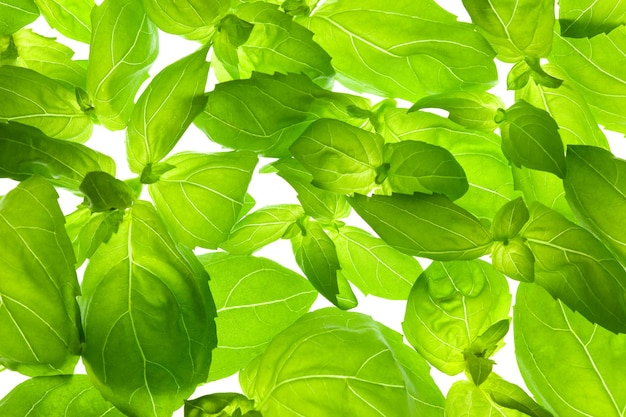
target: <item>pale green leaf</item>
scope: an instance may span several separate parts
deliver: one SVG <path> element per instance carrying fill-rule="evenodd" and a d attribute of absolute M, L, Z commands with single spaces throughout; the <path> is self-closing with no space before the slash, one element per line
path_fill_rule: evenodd
<path fill-rule="evenodd" d="M 491 374 L 482 386 L 482 388 L 497 405 L 510 409 L 520 411 L 525 415 L 533 417 L 552 417 L 552 414 L 535 402 L 526 392 L 516 385 L 506 381 L 495 374 Z"/>
<path fill-rule="evenodd" d="M 502 417 L 526 417 L 526 415 L 516 410 L 505 409 L 499 406 L 479 387 L 468 381 L 457 381 L 452 386 L 448 392 L 445 403 L 445 417 L 482 417 L 496 415 Z"/>
<path fill-rule="evenodd" d="M 505 240 L 504 242 L 496 242 L 493 247 L 491 256 L 493 267 L 512 279 L 524 282 L 533 282 L 535 273 L 535 257 L 523 238 L 517 237 Z"/>
<path fill-rule="evenodd" d="M 262 417 L 261 413 L 254 409 L 254 402 L 241 394 L 237 393 L 214 393 L 185 402 L 185 417 Z"/>
<path fill-rule="evenodd" d="M 499 211 L 495 215 L 491 226 L 491 230 L 495 239 L 504 241 L 517 235 L 529 219 L 529 214 L 528 209 L 523 199 L 520 197 L 502 206 Z"/>
<path fill-rule="evenodd" d="M 117 232 L 118 227 L 124 216 L 124 211 L 117 210 L 99 213 L 93 213 L 87 208 L 83 207 L 66 216 L 66 230 L 72 242 L 76 259 L 76 267 L 82 265 L 84 261 L 95 253 L 100 244 L 108 242 L 112 235 Z"/>
<path fill-rule="evenodd" d="M 34 0 L 48 24 L 66 37 L 87 43 L 91 42 L 91 12 L 95 5 L 94 0 Z"/>
<path fill-rule="evenodd" d="M 39 15 L 39 11 L 36 4 L 31 0 L 0 0 L 0 36 L 7 36 L 36 20 Z"/>
<path fill-rule="evenodd" d="M 587 38 L 592 37 L 603 32 L 608 32 L 618 26 L 626 24 L 626 1 L 620 0 L 559 0 L 559 18 L 562 36 L 577 38 Z"/>

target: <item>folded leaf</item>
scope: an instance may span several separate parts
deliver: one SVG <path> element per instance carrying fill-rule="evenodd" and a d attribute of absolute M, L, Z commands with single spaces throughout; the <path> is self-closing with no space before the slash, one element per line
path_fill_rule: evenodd
<path fill-rule="evenodd" d="M 428 95 L 460 90 L 486 90 L 494 84 L 497 77 L 493 61 L 494 53 L 484 38 L 477 33 L 472 25 L 457 21 L 455 16 L 444 10 L 433 1 L 423 1 L 401 0 L 385 2 L 377 0 L 334 0 L 324 2 L 312 15 L 298 20 L 315 33 L 315 40 L 330 54 L 340 82 L 355 91 L 372 93 L 380 96 L 415 101 Z"/>
<path fill-rule="evenodd" d="M 91 259 L 84 275 L 81 306 L 85 336 L 83 358 L 88 373 L 97 389 L 123 413 L 138 416 L 169 417 L 194 390 L 197 385 L 206 381 L 212 350 L 216 345 L 214 317 L 215 309 L 208 286 L 208 276 L 190 251 L 176 245 L 167 232 L 157 213 L 149 203 L 137 201 L 108 244 L 101 245 Z"/>
<path fill-rule="evenodd" d="M 155 76 L 141 96 L 134 107 L 127 131 L 126 142 L 128 159 L 131 170 L 136 173 L 141 173 L 146 165 L 158 163 L 171 151 L 187 129 L 193 120 L 205 107 L 208 98 L 203 94 L 208 76 L 209 64 L 206 60 L 208 48 L 204 47 L 168 66 Z"/>
<path fill-rule="evenodd" d="M 508 276 L 509 278 L 524 282 L 534 282 L 535 270 L 535 257 L 523 238 L 517 237 L 501 242 L 496 242 L 493 247 L 491 257 L 494 268 Z"/>
<path fill-rule="evenodd" d="M 554 297 L 561 300 L 566 305 L 584 316 L 593 323 L 597 323 L 614 332 L 626 332 L 626 271 L 613 257 L 609 251 L 592 233 L 570 221 L 556 212 L 538 203 L 529 205 L 530 221 L 521 233 L 535 257 L 535 282 L 546 289 Z"/>
<path fill-rule="evenodd" d="M 495 374 L 491 374 L 490 378 L 487 379 L 482 387 L 485 392 L 491 397 L 491 400 L 500 406 L 519 411 L 526 415 L 533 417 L 552 417 L 552 414 L 538 404 L 523 390 L 517 386 L 504 380 Z"/>
<path fill-rule="evenodd" d="M 536 58 L 547 57 L 551 49 L 552 43 L 552 32 L 554 24 L 554 0 L 500 0 L 495 2 L 490 0 L 463 0 L 464 5 L 471 17 L 473 22 L 478 25 L 482 33 L 497 53 L 497 58 L 505 62 L 517 62 L 527 56 Z"/>
<path fill-rule="evenodd" d="M 96 251 L 100 244 L 108 242 L 112 235 L 117 232 L 119 225 L 122 221 L 124 216 L 124 212 L 119 210 L 110 211 L 99 213 L 92 213 L 90 209 L 83 207 L 66 216 L 66 230 L 72 242 L 76 259 L 76 267 L 82 265 L 86 259 L 91 257 Z"/>
<path fill-rule="evenodd" d="M 68 417 L 102 416 L 113 417 L 123 417 L 124 415 L 111 404 L 103 399 L 101 395 L 94 387 L 86 375 L 60 375 L 58 376 L 38 377 L 26 381 L 18 385 L 0 401 L 0 413 L 6 417 L 13 417 L 54 415 Z"/>
<path fill-rule="evenodd" d="M 0 177 L 10 178 L 20 181 L 36 174 L 46 177 L 55 185 L 77 191 L 86 174 L 93 171 L 102 171 L 115 175 L 115 164 L 111 158 L 81 144 L 55 139 L 48 137 L 38 130 L 29 126 L 11 122 L 6 124 L 0 123 Z"/>
<path fill-rule="evenodd" d="M 559 301 L 555 300 L 544 290 L 535 285 L 521 284 L 518 290 L 514 311 L 515 339 L 515 350 L 520 370 L 526 384 L 537 399 L 552 410 L 555 416 L 565 416 L 580 417 L 592 415 L 611 417 L 621 417 L 626 406 L 626 392 L 623 388 L 626 383 L 626 334 L 616 335 L 598 325 L 594 325 Z"/>
<path fill-rule="evenodd" d="M 495 239 L 504 241 L 517 236 L 520 231 L 529 219 L 529 214 L 527 206 L 522 198 L 517 198 L 502 206 L 495 216 L 492 223 L 491 230 Z"/>
<path fill-rule="evenodd" d="M 91 136 L 92 124 L 90 117 L 83 111 L 77 102 L 75 93 L 56 81 L 30 69 L 13 66 L 0 66 L 0 122 L 14 121 L 36 127 L 51 137 L 80 142 L 84 142 Z"/>
<path fill-rule="evenodd" d="M 79 314 L 76 299 L 80 292 L 74 266 L 75 260 L 71 244 L 64 227 L 64 218 L 57 202 L 58 195 L 50 183 L 37 175 L 20 184 L 0 200 L 0 245 L 3 249 L 0 263 L 0 338 L 3 342 L 0 346 L 0 363 L 7 368 L 31 376 L 53 374 L 71 373 L 80 355 Z"/>
<path fill-rule="evenodd" d="M 5 36 L 10 35 L 25 26 L 36 20 L 39 15 L 39 11 L 36 4 L 31 0 L 11 0 L 10 3 L 4 1 L 0 3 L 0 36 Z"/>
<path fill-rule="evenodd" d="M 91 39 L 91 22 L 90 15 L 95 4 L 94 0 L 34 0 L 41 12 L 43 16 L 51 27 L 55 29 L 65 36 L 85 43 L 89 43 Z"/>
<path fill-rule="evenodd" d="M 616 157 L 609 151 L 594 146 L 568 146 L 567 157 L 568 174 L 563 182 L 568 203 L 579 220 L 597 234 L 622 260 L 626 262 L 626 183 L 626 161 Z"/>
<path fill-rule="evenodd" d="M 561 29 L 561 35 L 574 38 L 589 38 L 604 32 L 606 33 L 619 26 L 626 24 L 626 2 L 622 0 L 596 0 L 590 3 L 586 0 L 559 0 L 559 17 Z"/>
<path fill-rule="evenodd" d="M 409 296 L 402 326 L 407 340 L 428 361 L 439 370 L 449 375 L 455 375 L 464 371 L 466 364 L 465 351 L 469 351 L 478 337 L 495 323 L 508 317 L 511 299 L 506 278 L 486 262 L 478 260 L 464 262 L 434 262 L 423 272 L 415 283 Z"/>
<path fill-rule="evenodd" d="M 427 364 L 418 354 L 403 343 L 401 335 L 362 314 L 327 308 L 309 313 L 272 340 L 265 352 L 240 373 L 240 380 L 244 393 L 258 404 L 258 409 L 264 416 L 283 417 L 309 416 L 324 417 L 356 415 L 360 417 L 401 417 L 410 416 L 443 417 L 443 396 L 431 378 Z"/>
<path fill-rule="evenodd" d="M 134 193 L 131 187 L 124 182 L 103 171 L 93 171 L 86 174 L 78 189 L 85 195 L 85 200 L 92 212 L 104 212 L 114 210 L 123 210 L 132 206 L 135 199 Z"/>
<path fill-rule="evenodd" d="M 87 91 L 93 100 L 96 115 L 103 126 L 111 130 L 120 130 L 125 128 L 131 115 L 135 96 L 140 86 L 148 77 L 148 70 L 156 58 L 158 50 L 158 36 L 156 27 L 147 17 L 141 3 L 137 0 L 132 1 L 122 0 L 105 0 L 102 4 L 94 8 L 91 16 L 93 28 L 87 72 Z"/>
<path fill-rule="evenodd" d="M 409 255 L 425 257 L 443 261 L 478 258 L 488 252 L 492 242 L 492 236 L 475 216 L 451 202 L 446 196 L 415 193 L 411 196 L 398 194 L 390 196 L 376 196 L 368 197 L 357 194 L 348 200 L 353 208 L 374 230 L 386 242 L 393 247 Z"/>
<path fill-rule="evenodd" d="M 237 393 L 215 393 L 191 400 L 185 402 L 185 417 L 263 417 L 260 413 L 254 409 L 254 402 L 242 395 Z"/>
<path fill-rule="evenodd" d="M 217 347 L 213 352 L 209 380 L 216 380 L 232 375 L 249 364 L 255 357 L 262 353 L 273 338 L 307 312 L 319 294 L 304 277 L 268 259 L 249 256 L 239 256 L 222 253 L 213 253 L 200 256 L 199 259 L 211 277 L 210 286 L 216 304 L 218 316 L 216 320 L 218 343 Z"/>

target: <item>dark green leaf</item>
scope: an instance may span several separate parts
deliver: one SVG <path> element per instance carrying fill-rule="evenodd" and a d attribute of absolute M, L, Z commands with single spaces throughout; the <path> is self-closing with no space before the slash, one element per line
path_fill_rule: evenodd
<path fill-rule="evenodd" d="M 476 386 L 480 386 L 490 375 L 492 371 L 493 366 L 495 362 L 485 357 L 479 356 L 472 352 L 464 352 L 463 355 L 465 359 L 466 363 L 466 369 L 469 374 L 472 381 Z"/>
<path fill-rule="evenodd" d="M 84 275 L 81 303 L 85 336 L 83 357 L 87 371 L 95 385 L 104 397 L 125 413 L 136 416 L 169 417 L 194 390 L 197 385 L 206 381 L 212 349 L 216 346 L 214 317 L 216 313 L 208 287 L 208 276 L 190 251 L 174 244 L 155 210 L 149 203 L 137 201 L 108 243 L 102 244 L 91 259 Z"/>
<path fill-rule="evenodd" d="M 398 98 L 414 101 L 428 95 L 461 90 L 485 90 L 491 87 L 497 78 L 493 51 L 484 38 L 477 33 L 472 25 L 456 21 L 456 16 L 446 11 L 431 0 L 416 2 L 412 0 L 381 1 L 377 0 L 335 0 L 324 2 L 311 16 L 300 20 L 315 33 L 315 39 L 332 57 L 332 63 L 342 84 L 358 92 L 369 92 L 383 97 Z"/>
<path fill-rule="evenodd" d="M 129 166 L 134 173 L 141 173 L 145 166 L 159 162 L 172 150 L 194 119 L 205 107 L 207 98 L 204 92 L 209 70 L 209 63 L 205 61 L 209 47 L 203 47 L 188 56 L 181 59 L 168 66 L 156 75 L 142 94 L 133 109 L 127 132 L 126 143 Z"/>
<path fill-rule="evenodd" d="M 240 380 L 244 393 L 258 404 L 258 408 L 265 416 L 280 417 L 314 416 L 319 417 L 353 416 L 366 417 L 404 417 L 408 416 L 443 417 L 443 396 L 430 377 L 428 365 L 416 352 L 403 343 L 401 335 L 362 314 L 342 311 L 333 307 L 315 311 L 302 317 L 293 325 L 272 340 L 266 351 L 240 374 Z"/>
<path fill-rule="evenodd" d="M 559 0 L 559 17 L 561 29 L 561 35 L 574 38 L 589 38 L 601 33 L 610 31 L 618 26 L 626 24 L 626 2 L 623 0 L 597 0 L 590 2 L 587 0 Z"/>
<path fill-rule="evenodd" d="M 125 128 L 131 116 L 135 96 L 140 86 L 148 77 L 148 71 L 158 53 L 158 36 L 156 27 L 148 18 L 139 0 L 105 0 L 102 4 L 94 8 L 91 16 L 93 28 L 87 72 L 87 91 L 93 100 L 96 115 L 103 126 L 111 130 L 120 130 Z"/>
<path fill-rule="evenodd" d="M 215 393 L 191 400 L 185 402 L 185 417 L 262 417 L 260 413 L 254 409 L 254 402 L 242 395 L 237 393 Z"/>
<path fill-rule="evenodd" d="M 489 251 L 492 241 L 491 235 L 475 216 L 453 203 L 446 196 L 415 193 L 413 196 L 397 194 L 390 196 L 379 196 L 367 197 L 357 194 L 349 200 L 351 205 L 382 239 L 395 248 L 410 255 L 425 257 L 438 260 L 474 259 L 484 255 Z"/>
<path fill-rule="evenodd" d="M 200 256 L 200 260 L 211 277 L 210 286 L 216 304 L 218 316 L 216 320 L 218 344 L 213 354 L 208 380 L 216 380 L 232 375 L 249 364 L 257 356 L 262 353 L 273 338 L 307 312 L 319 294 L 304 277 L 268 259 L 249 256 L 239 256 L 222 253 L 213 253 Z"/>
<path fill-rule="evenodd" d="M 0 361 L 4 367 L 32 376 L 37 375 L 71 373 L 77 361 L 80 351 L 78 306 L 76 300 L 79 290 L 74 264 L 75 260 L 72 245 L 64 228 L 64 218 L 57 202 L 58 196 L 51 184 L 37 175 L 20 184 L 0 200 L 0 245 L 2 249 L 0 260 L 0 329 Z"/>
<path fill-rule="evenodd" d="M 177 240 L 192 248 L 197 246 L 215 249 L 226 239 L 232 227 L 238 219 L 257 159 L 256 154 L 249 152 L 226 152 L 212 154 L 190 153 L 180 153 L 164 161 L 175 167 L 163 174 L 157 182 L 149 186 L 149 191 L 159 212 Z"/>
<path fill-rule="evenodd" d="M 134 191 L 124 182 L 119 180 L 107 173 L 102 171 L 93 171 L 86 174 L 78 189 L 85 195 L 87 204 L 92 212 L 103 212 L 117 209 L 122 210 L 130 207 L 134 201 Z"/>
<path fill-rule="evenodd" d="M 521 89 L 527 85 L 531 78 L 532 70 L 524 60 L 520 61 L 512 67 L 507 76 L 507 90 L 516 90 Z"/>
<path fill-rule="evenodd" d="M 34 0 L 48 24 L 66 37 L 87 43 L 91 42 L 91 12 L 95 5 L 94 0 Z"/>
<path fill-rule="evenodd" d="M 530 221 L 521 233 L 535 257 L 535 282 L 546 289 L 552 296 L 561 300 L 569 307 L 583 315 L 589 320 L 615 332 L 626 332 L 626 306 L 624 302 L 626 287 L 626 271 L 613 257 L 609 251 L 592 233 L 570 221 L 556 212 L 538 203 L 530 204 Z"/>
<path fill-rule="evenodd" d="M 66 230 L 72 242 L 76 259 L 76 267 L 80 267 L 86 259 L 91 258 L 101 243 L 106 243 L 117 230 L 124 216 L 124 212 L 119 210 L 97 213 L 93 213 L 87 208 L 84 207 L 77 210 L 66 217 Z"/>
<path fill-rule="evenodd" d="M 36 20 L 39 15 L 39 11 L 36 4 L 31 0 L 4 0 L 0 2 L 0 36 L 5 36 L 10 35 L 25 26 Z"/>

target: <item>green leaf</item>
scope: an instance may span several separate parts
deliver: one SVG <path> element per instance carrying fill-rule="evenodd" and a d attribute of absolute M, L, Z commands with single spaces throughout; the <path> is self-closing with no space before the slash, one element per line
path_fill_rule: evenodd
<path fill-rule="evenodd" d="M 338 273 L 341 267 L 337 255 L 336 247 L 331 239 L 325 232 L 318 222 L 308 222 L 304 227 L 303 233 L 292 238 L 292 245 L 297 264 L 314 287 L 328 300 L 338 307 L 345 310 L 354 308 L 358 302 L 347 280 L 343 275 Z"/>
<path fill-rule="evenodd" d="M 492 371 L 493 366 L 495 363 L 494 361 L 484 357 L 471 352 L 465 352 L 463 353 L 466 364 L 466 371 L 469 375 L 472 381 L 476 386 L 480 386 L 490 375 Z"/>
<path fill-rule="evenodd" d="M 250 150 L 269 157 L 283 157 L 290 156 L 288 149 L 292 144 L 313 121 L 322 118 L 333 118 L 358 126 L 365 125 L 366 119 L 349 111 L 353 108 L 370 109 L 369 100 L 356 95 L 342 94 L 326 90 L 313 83 L 307 76 L 300 74 L 282 74 L 277 72 L 272 75 L 253 72 L 250 79 L 231 81 L 217 84 L 214 90 L 208 94 L 208 103 L 204 111 L 193 122 L 213 141 L 227 147 L 240 150 Z"/>
<path fill-rule="evenodd" d="M 264 207 L 247 215 L 237 222 L 232 228 L 227 240 L 220 244 L 221 248 L 233 254 L 240 254 L 238 255 L 250 254 L 275 241 L 283 238 L 288 229 L 300 218 L 305 214 L 300 205 L 276 205 Z"/>
<path fill-rule="evenodd" d="M 495 323 L 507 318 L 511 302 L 507 281 L 505 277 L 485 261 L 475 260 L 463 262 L 433 262 L 422 274 L 415 283 L 409 296 L 402 326 L 407 339 L 423 357 L 439 370 L 449 375 L 456 375 L 465 369 L 464 351 L 469 351 L 476 339 Z"/>
<path fill-rule="evenodd" d="M 27 68 L 11 66 L 0 66 L 0 103 L 4 104 L 0 108 L 0 123 L 8 121 L 14 121 L 36 127 L 50 137 L 79 142 L 84 142 L 91 136 L 92 123 L 90 118 L 78 105 L 74 91 L 68 89 L 56 81 Z"/>
<path fill-rule="evenodd" d="M 299 162 L 294 159 L 281 159 L 271 164 L 271 167 L 277 169 L 277 174 L 291 185 L 297 193 L 297 197 L 305 212 L 314 218 L 326 220 L 330 220 L 344 218 L 350 214 L 351 208 L 345 196 L 332 191 L 325 190 L 312 185 L 313 177 Z"/>
<path fill-rule="evenodd" d="M 417 101 L 409 110 L 409 112 L 430 108 L 437 108 L 445 110 L 449 112 L 448 118 L 454 122 L 471 129 L 475 129 L 487 132 L 492 132 L 496 129 L 497 124 L 494 120 L 497 110 L 505 105 L 499 97 L 486 92 L 454 91 L 446 93 L 428 96 Z"/>
<path fill-rule="evenodd" d="M 568 146 L 567 155 L 568 174 L 563 182 L 568 203 L 579 220 L 597 234 L 622 260 L 626 262 L 626 232 L 623 228 L 626 223 L 626 181 L 623 177 L 626 173 L 626 161 L 615 157 L 610 151 L 596 147 L 580 145 L 576 146 Z"/>
<path fill-rule="evenodd" d="M 493 239 L 489 232 L 475 216 L 451 202 L 446 196 L 415 193 L 411 196 L 398 194 L 390 196 L 379 196 L 367 197 L 357 194 L 348 201 L 357 212 L 376 232 L 384 240 L 393 247 L 407 254 L 445 261 L 449 260 L 474 259 L 484 255 L 489 251 Z"/>
<path fill-rule="evenodd" d="M 505 240 L 504 242 L 496 242 L 493 247 L 491 257 L 494 268 L 500 271 L 510 278 L 523 282 L 534 282 L 535 278 L 535 257 L 523 238 L 517 237 Z"/>
<path fill-rule="evenodd" d="M 566 168 L 563 144 L 558 131 L 558 126 L 548 112 L 535 107 L 525 101 L 521 100 L 504 111 L 504 119 L 501 123 L 502 149 L 505 156 L 517 167 L 523 166 L 529 168 L 553 173 L 562 179 L 565 175 Z"/>
<path fill-rule="evenodd" d="M 626 271 L 613 257 L 609 251 L 592 233 L 570 221 L 556 212 L 538 203 L 530 204 L 530 221 L 521 233 L 535 257 L 535 282 L 546 289 L 554 297 L 561 300 L 569 307 L 583 315 L 589 320 L 615 332 L 626 332 L 626 306 L 624 302 L 626 287 Z"/>
<path fill-rule="evenodd" d="M 524 381 L 536 398 L 551 409 L 555 416 L 565 416 L 580 417 L 592 415 L 611 417 L 623 417 L 626 404 L 626 392 L 623 388 L 626 383 L 626 334 L 615 335 L 601 326 L 592 324 L 560 302 L 552 298 L 547 292 L 535 285 L 521 284 L 518 290 L 514 311 L 515 339 L 515 347 L 517 359 Z"/>
<path fill-rule="evenodd" d="M 100 244 L 108 242 L 112 235 L 117 232 L 120 223 L 122 222 L 124 215 L 123 211 L 117 210 L 99 213 L 92 213 L 89 208 L 83 207 L 66 216 L 66 231 L 72 242 L 76 259 L 76 267 L 82 265 L 84 261 L 95 253 Z"/>
<path fill-rule="evenodd" d="M 26 381 L 18 385 L 0 401 L 0 413 L 6 417 L 20 417 L 27 416 L 38 417 L 49 416 L 80 417 L 102 416 L 113 417 L 123 417 L 124 415 L 103 399 L 101 395 L 94 387 L 86 375 L 61 375 L 57 376 L 37 377 Z"/>
<path fill-rule="evenodd" d="M 168 66 L 155 76 L 141 96 L 133 109 L 127 132 L 126 142 L 128 159 L 131 170 L 136 173 L 140 173 L 146 165 L 153 164 L 159 162 L 171 151 L 187 129 L 195 117 L 200 114 L 206 105 L 207 98 L 204 94 L 210 64 L 206 60 L 209 47 L 203 47 L 195 52 Z"/>
<path fill-rule="evenodd" d="M 524 201 L 520 196 L 518 198 L 507 203 L 496 213 L 491 226 L 491 231 L 495 239 L 504 241 L 517 236 L 520 231 L 529 219 L 529 214 L 528 209 Z"/>
<path fill-rule="evenodd" d="M 91 15 L 93 30 L 87 72 L 87 91 L 94 101 L 95 114 L 102 125 L 111 130 L 120 130 L 125 128 L 131 116 L 135 96 L 140 86 L 148 77 L 148 70 L 158 54 L 158 35 L 156 26 L 149 20 L 139 0 L 106 0 L 100 5 L 95 7 Z"/>
<path fill-rule="evenodd" d="M 39 11 L 36 4 L 31 0 L 4 0 L 0 2 L 0 36 L 5 36 L 10 35 L 25 26 L 36 20 L 39 15 Z"/>
<path fill-rule="evenodd" d="M 78 190 L 81 183 L 89 171 L 104 171 L 112 175 L 116 174 L 113 160 L 107 156 L 80 144 L 51 138 L 44 135 L 41 131 L 29 126 L 11 122 L 6 124 L 0 123 L 0 177 L 10 178 L 21 181 L 35 174 L 44 176 L 57 186 Z"/>
<path fill-rule="evenodd" d="M 516 62 L 528 56 L 538 58 L 548 56 L 552 46 L 552 32 L 555 18 L 554 13 L 554 0 L 502 0 L 495 2 L 488 0 L 463 0 L 464 5 L 474 22 L 497 53 L 497 58 L 505 62 Z"/>
<path fill-rule="evenodd" d="M 491 220 L 501 206 L 516 197 L 510 168 L 508 162 L 501 152 L 500 139 L 496 134 L 467 130 L 451 121 L 430 113 L 417 111 L 406 114 L 406 109 L 391 109 L 383 112 L 383 129 L 381 133 L 388 142 L 397 142 L 410 140 L 425 142 L 445 148 L 451 153 L 465 171 L 469 187 L 468 191 L 459 199 L 455 203 L 471 212 L 478 217 Z"/>
<path fill-rule="evenodd" d="M 563 80 L 553 76 L 544 71 L 539 58 L 526 57 L 524 60 L 518 62 L 509 72 L 507 76 L 507 90 L 516 90 L 524 88 L 528 83 L 532 79 L 537 85 L 556 89 L 562 85 Z"/>
<path fill-rule="evenodd" d="M 375 133 L 366 131 L 337 120 L 329 119 L 321 119 L 312 123 L 294 144 L 290 147 L 290 151 L 294 156 L 313 176 L 312 184 L 320 188 L 342 194 L 353 194 L 354 192 L 366 194 L 376 186 L 377 169 L 383 164 L 383 138 Z"/>
<path fill-rule="evenodd" d="M 162 30 L 168 33 L 184 36 L 189 39 L 198 40 L 204 43 L 214 34 L 219 20 L 228 10 L 234 2 L 227 0 L 206 1 L 200 0 L 143 0 L 142 3 L 150 19 Z"/>
<path fill-rule="evenodd" d="M 212 349 L 216 346 L 214 317 L 216 313 L 207 282 L 209 277 L 190 251 L 176 245 L 167 232 L 157 213 L 149 203 L 137 201 L 109 242 L 100 246 L 90 261 L 83 278 L 83 295 L 80 300 L 85 334 L 83 357 L 87 371 L 98 390 L 122 412 L 140 417 L 169 417 L 207 376 Z"/>
<path fill-rule="evenodd" d="M 215 393 L 191 400 L 185 402 L 185 417 L 262 417 L 260 413 L 254 409 L 254 402 L 242 395 L 237 393 Z"/>
<path fill-rule="evenodd" d="M 422 273 L 422 268 L 416 259 L 399 252 L 381 240 L 358 228 L 349 226 L 344 226 L 330 234 L 337 251 L 337 255 L 341 268 L 340 272 L 346 279 L 354 284 L 366 295 L 370 294 L 382 298 L 400 300 L 406 300 L 414 281 Z"/>
<path fill-rule="evenodd" d="M 122 210 L 130 207 L 134 201 L 134 193 L 130 186 L 107 173 L 102 171 L 91 171 L 85 176 L 78 189 L 85 195 L 86 202 L 92 212 L 103 212 L 117 209 Z"/>
<path fill-rule="evenodd" d="M 255 357 L 262 353 L 273 338 L 307 312 L 319 294 L 304 277 L 268 259 L 249 256 L 239 256 L 222 253 L 213 253 L 200 256 L 200 260 L 211 277 L 210 285 L 217 309 L 218 316 L 216 320 L 218 344 L 213 354 L 208 380 L 216 380 L 232 375 L 249 364 Z"/>
<path fill-rule="evenodd" d="M 64 229 L 64 218 L 57 202 L 58 195 L 52 186 L 43 178 L 36 176 L 21 183 L 0 200 L 0 233 L 2 246 L 0 290 L 0 338 L 3 342 L 0 346 L 0 362 L 5 367 L 30 376 L 52 374 L 71 373 L 80 355 L 79 315 L 76 297 L 80 293 L 74 265 L 75 261 L 71 243 Z"/>
<path fill-rule="evenodd" d="M 428 95 L 461 90 L 479 91 L 490 88 L 497 78 L 493 51 L 484 38 L 477 33 L 472 25 L 456 21 L 456 16 L 446 11 L 431 0 L 417 2 L 410 0 L 383 2 L 376 0 L 334 0 L 325 2 L 310 16 L 299 20 L 315 33 L 314 39 L 332 56 L 332 63 L 338 74 L 337 78 L 342 84 L 355 91 L 372 93 L 383 97 L 398 98 L 414 101 Z"/>
<path fill-rule="evenodd" d="M 531 78 L 532 70 L 524 60 L 518 62 L 512 67 L 507 76 L 507 90 L 516 90 L 524 88 L 527 85 Z"/>
<path fill-rule="evenodd" d="M 342 311 L 334 308 L 325 308 L 305 315 L 293 325 L 272 340 L 266 351 L 240 374 L 240 380 L 244 393 L 258 404 L 258 408 L 265 416 L 280 417 L 312 416 L 323 417 L 357 415 L 361 417 L 401 417 L 410 416 L 443 417 L 443 396 L 430 377 L 428 366 L 418 354 L 403 343 L 401 335 L 362 314 Z"/>
<path fill-rule="evenodd" d="M 330 63 L 331 58 L 326 51 L 313 41 L 311 32 L 293 21 L 292 17 L 280 11 L 278 6 L 264 2 L 252 2 L 239 4 L 234 10 L 234 15 L 228 15 L 221 23 L 220 29 L 214 37 L 214 68 L 219 81 L 249 78 L 254 71 L 270 74 L 275 72 L 304 74 L 322 87 L 332 87 L 334 71 Z M 232 33 L 239 25 L 248 23 L 247 36 L 232 37 Z"/>
<path fill-rule="evenodd" d="M 72 49 L 58 42 L 53 38 L 45 37 L 35 33 L 30 29 L 23 29 L 14 33 L 11 37 L 12 42 L 17 54 L 16 65 L 22 66 L 31 69 L 56 81 L 61 83 L 70 88 L 79 87 L 84 88 L 86 84 L 86 68 L 77 61 L 72 60 L 74 53 Z"/>
<path fill-rule="evenodd" d="M 517 386 L 504 380 L 496 374 L 491 374 L 489 378 L 483 384 L 482 388 L 497 405 L 513 410 L 517 410 L 528 416 L 535 417 L 552 417 L 552 414 L 538 404 L 523 390 Z"/>
<path fill-rule="evenodd" d="M 384 161 L 390 166 L 386 172 L 388 182 L 394 192 L 409 194 L 416 192 L 443 194 L 454 200 L 464 195 L 467 191 L 469 186 L 463 168 L 449 151 L 442 147 L 424 142 L 407 140 L 397 143 L 386 144 L 383 149 Z"/>
<path fill-rule="evenodd" d="M 604 32 L 606 33 L 619 26 L 626 24 L 626 2 L 622 0 L 596 0 L 591 3 L 586 0 L 559 0 L 559 18 L 561 29 L 561 35 L 573 38 L 589 38 Z"/>
<path fill-rule="evenodd" d="M 626 48 L 626 26 L 619 26 L 607 34 L 602 33 L 590 38 L 575 39 L 562 37 L 554 33 L 554 47 L 549 60 L 562 70 L 565 74 L 580 91 L 590 107 L 598 122 L 608 129 L 626 133 L 626 117 L 623 110 L 626 106 L 626 78 L 622 70 L 626 64 L 626 56 L 623 52 Z"/>
<path fill-rule="evenodd" d="M 89 43 L 91 39 L 91 12 L 95 5 L 94 0 L 34 0 L 49 25 L 65 36 L 85 43 Z"/>
<path fill-rule="evenodd" d="M 256 155 L 250 152 L 226 152 L 213 154 L 191 153 L 180 153 L 166 160 L 167 163 L 175 167 L 162 175 L 159 181 L 149 186 L 150 194 L 160 214 L 177 240 L 191 248 L 198 246 L 215 249 L 226 239 L 232 226 L 237 222 L 257 160 Z"/>

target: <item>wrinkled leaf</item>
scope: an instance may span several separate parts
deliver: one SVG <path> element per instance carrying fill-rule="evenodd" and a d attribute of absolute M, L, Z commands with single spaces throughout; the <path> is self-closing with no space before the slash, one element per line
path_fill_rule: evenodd
<path fill-rule="evenodd" d="M 561 29 L 561 35 L 574 38 L 589 38 L 604 32 L 606 33 L 619 26 L 626 24 L 626 2 L 622 0 L 594 0 L 592 3 L 587 0 L 559 0 L 559 18 Z"/>
<path fill-rule="evenodd" d="M 185 417 L 262 417 L 260 413 L 254 409 L 254 402 L 242 395 L 237 393 L 215 393 L 191 400 L 185 402 Z"/>
<path fill-rule="evenodd" d="M 92 213 L 90 209 L 84 207 L 77 210 L 66 217 L 66 230 L 72 242 L 76 259 L 76 267 L 82 265 L 84 261 L 95 253 L 100 244 L 108 242 L 112 235 L 117 232 L 118 227 L 122 220 L 124 215 L 123 211 L 117 210 L 99 213 Z"/>
<path fill-rule="evenodd" d="M 36 4 L 31 0 L 4 0 L 0 2 L 0 36 L 4 36 L 9 35 L 36 20 L 39 15 L 39 11 Z"/>
<path fill-rule="evenodd" d="M 65 36 L 85 43 L 91 42 L 91 11 L 95 5 L 94 0 L 34 0 L 41 11 L 41 13 L 51 27 L 55 29 Z"/>

